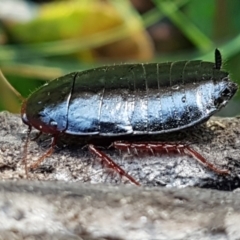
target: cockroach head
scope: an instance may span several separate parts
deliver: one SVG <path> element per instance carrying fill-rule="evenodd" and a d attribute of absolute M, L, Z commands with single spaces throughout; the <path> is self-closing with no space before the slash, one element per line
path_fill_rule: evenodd
<path fill-rule="evenodd" d="M 233 97 L 236 92 L 238 88 L 238 86 L 237 84 L 233 82 L 227 77 L 221 81 L 216 85 L 214 97 L 214 104 L 217 109 L 219 109 L 226 105 L 229 100 Z"/>

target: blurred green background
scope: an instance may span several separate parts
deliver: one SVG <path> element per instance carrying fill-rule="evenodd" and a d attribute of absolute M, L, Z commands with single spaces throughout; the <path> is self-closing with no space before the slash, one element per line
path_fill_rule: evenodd
<path fill-rule="evenodd" d="M 230 72 L 233 81 L 240 83 L 240 0 L 234 0 L 151 0 L 67 0 L 63 1 L 55 0 L 49 1 L 0 0 L 0 68 L 11 84 L 25 97 L 42 85 L 44 81 L 48 81 L 72 71 L 81 70 L 101 65 L 125 62 L 158 62 L 194 59 L 200 59 L 214 62 L 214 49 L 219 48 L 223 56 L 225 69 Z M 0 81 L 0 110 L 6 110 L 19 113 L 21 104 L 4 83 Z M 240 113 L 240 95 L 239 93 L 220 115 L 235 115 Z"/>

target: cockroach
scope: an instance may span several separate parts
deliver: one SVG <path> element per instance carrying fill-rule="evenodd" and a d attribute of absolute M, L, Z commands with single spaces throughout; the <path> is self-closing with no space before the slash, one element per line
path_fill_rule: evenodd
<path fill-rule="evenodd" d="M 33 93 L 23 102 L 21 110 L 22 121 L 29 127 L 29 131 L 25 147 L 25 164 L 27 155 L 27 145 L 32 126 L 42 133 L 52 134 L 52 144 L 45 154 L 30 166 L 31 170 L 37 168 L 44 159 L 52 153 L 58 139 L 62 134 L 69 135 L 86 136 L 92 138 L 96 137 L 104 139 L 114 137 L 120 138 L 126 136 L 130 136 L 160 134 L 174 132 L 194 126 L 206 121 L 216 112 L 226 105 L 236 92 L 238 87 L 236 83 L 231 81 L 228 72 L 222 70 L 222 60 L 220 51 L 215 49 L 215 63 L 197 60 L 160 63 L 136 64 L 122 64 L 102 67 L 68 74 L 46 84 Z M 205 159 L 202 155 L 186 145 L 177 143 L 151 142 L 116 141 L 111 145 L 117 149 L 153 152 L 170 152 L 186 154 L 193 157 L 218 174 L 226 174 L 229 170 L 219 169 Z M 105 154 L 89 141 L 88 150 L 98 157 L 110 168 L 129 179 L 133 184 L 140 185 L 137 181 Z"/>

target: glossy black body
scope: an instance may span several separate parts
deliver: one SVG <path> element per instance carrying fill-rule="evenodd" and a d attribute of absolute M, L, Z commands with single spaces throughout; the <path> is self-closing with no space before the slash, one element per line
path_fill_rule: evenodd
<path fill-rule="evenodd" d="M 200 61 L 187 61 L 164 63 L 136 64 L 126 64 L 101 67 L 94 69 L 68 74 L 48 83 L 32 94 L 26 102 L 22 110 L 22 118 L 25 123 L 34 127 L 43 132 L 55 135 L 62 133 L 73 135 L 92 135 L 107 136 L 160 134 L 180 130 L 197 124 L 206 120 L 228 102 L 237 90 L 237 85 L 230 80 L 227 72 L 220 70 L 221 62 L 216 55 L 216 63 Z"/>

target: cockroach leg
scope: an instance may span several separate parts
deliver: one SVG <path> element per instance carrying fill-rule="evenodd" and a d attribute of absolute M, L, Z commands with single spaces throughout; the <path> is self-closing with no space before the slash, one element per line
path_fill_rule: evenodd
<path fill-rule="evenodd" d="M 28 126 L 27 137 L 24 145 L 23 152 L 23 160 L 22 160 L 25 167 L 26 178 L 27 177 L 28 179 L 28 175 L 27 160 L 27 153 L 28 145 L 30 137 L 30 135 L 32 128 L 31 126 Z"/>
<path fill-rule="evenodd" d="M 184 151 L 184 153 L 194 158 L 205 166 L 212 170 L 213 171 L 219 174 L 229 174 L 230 172 L 229 170 L 225 169 L 220 169 L 218 168 L 213 164 L 209 162 L 200 154 L 196 151 L 192 149 L 188 146 L 185 146 Z"/>
<path fill-rule="evenodd" d="M 218 168 L 213 164 L 209 162 L 199 153 L 191 148 L 187 145 L 181 144 L 176 143 L 176 144 L 161 143 L 157 142 L 153 142 L 145 143 L 147 142 L 135 143 L 117 141 L 113 143 L 113 147 L 120 150 L 125 150 L 125 151 L 130 149 L 134 151 L 137 149 L 138 150 L 144 152 L 148 152 L 153 153 L 151 152 L 168 153 L 172 153 L 185 154 L 194 158 L 206 167 L 207 167 L 218 174 L 227 174 L 231 173 L 228 170 L 224 169 L 220 169 Z"/>
<path fill-rule="evenodd" d="M 138 182 L 124 170 L 118 165 L 109 157 L 104 153 L 96 148 L 94 145 L 90 144 L 88 147 L 89 151 L 99 158 L 100 158 L 102 162 L 106 164 L 108 168 L 112 169 L 120 174 L 120 176 L 124 176 L 131 182 L 136 185 L 140 186 L 140 183 Z"/>
<path fill-rule="evenodd" d="M 37 161 L 30 165 L 29 169 L 36 169 L 42 162 L 45 158 L 50 156 L 53 152 L 54 151 L 54 147 L 56 144 L 57 136 L 53 136 L 50 148 L 40 157 Z"/>

